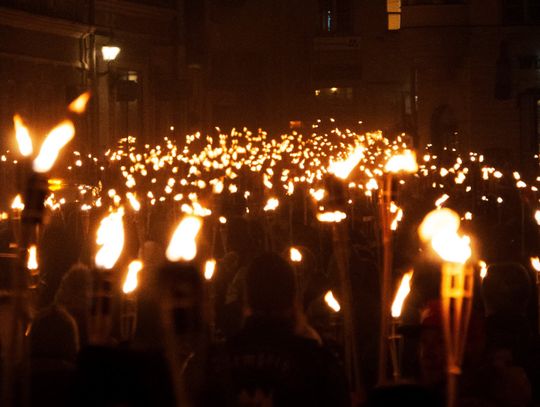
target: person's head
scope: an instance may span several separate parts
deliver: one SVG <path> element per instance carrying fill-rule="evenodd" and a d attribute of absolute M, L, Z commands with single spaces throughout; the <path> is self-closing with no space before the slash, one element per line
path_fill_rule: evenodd
<path fill-rule="evenodd" d="M 487 316 L 500 313 L 509 314 L 525 314 L 531 294 L 532 282 L 525 268 L 521 265 L 517 263 L 498 263 L 489 266 L 487 274 L 482 283 L 482 294 Z"/>
<path fill-rule="evenodd" d="M 278 255 L 274 253 L 265 253 L 254 259 L 247 271 L 245 282 L 245 290 L 247 306 L 253 315 L 276 317 L 288 317 L 294 314 L 296 299 L 296 288 L 294 271 L 288 262 Z"/>
<path fill-rule="evenodd" d="M 91 293 L 91 276 L 90 271 L 82 262 L 77 264 L 73 265 L 63 277 L 55 297 L 55 302 L 71 310 L 77 309 L 82 310 L 86 309 Z"/>

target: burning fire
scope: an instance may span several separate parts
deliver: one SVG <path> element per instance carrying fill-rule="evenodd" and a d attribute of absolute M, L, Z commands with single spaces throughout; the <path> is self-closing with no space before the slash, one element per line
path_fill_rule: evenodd
<path fill-rule="evenodd" d="M 84 92 L 69 104 L 68 109 L 70 111 L 79 114 L 83 114 L 86 109 L 87 104 L 90 98 L 90 92 Z"/>
<path fill-rule="evenodd" d="M 433 248 L 443 260 L 454 263 L 465 263 L 471 255 L 470 240 L 469 236 L 458 236 L 458 232 L 460 220 L 459 216 L 454 211 L 444 208 L 434 210 L 427 215 L 420 226 L 419 232 L 421 237 L 424 241 L 430 241 Z"/>
<path fill-rule="evenodd" d="M 341 179 L 347 179 L 352 170 L 358 165 L 360 161 L 364 156 L 364 148 L 361 146 L 357 146 L 354 150 L 345 160 L 337 161 L 330 160 L 330 163 L 328 167 L 328 172 L 333 174 L 337 177 Z"/>
<path fill-rule="evenodd" d="M 409 271 L 403 275 L 402 279 L 391 308 L 391 314 L 393 318 L 399 318 L 401 315 L 403 305 L 406 298 L 411 290 L 410 284 L 413 275 L 413 271 Z"/>
<path fill-rule="evenodd" d="M 401 154 L 392 156 L 388 161 L 385 166 L 385 171 L 394 173 L 403 172 L 413 173 L 418 171 L 418 165 L 416 159 L 416 154 L 411 150 L 404 150 Z"/>
<path fill-rule="evenodd" d="M 61 149 L 74 137 L 75 131 L 72 121 L 66 120 L 53 129 L 47 136 L 42 145 L 39 153 L 33 163 L 33 167 L 36 172 L 43 173 L 50 171 L 56 160 Z"/>
<path fill-rule="evenodd" d="M 196 238 L 202 226 L 202 222 L 199 217 L 191 216 L 186 216 L 181 220 L 172 237 L 166 252 L 166 256 L 169 261 L 190 261 L 194 259 L 197 253 L 197 249 Z"/>
<path fill-rule="evenodd" d="M 480 260 L 479 262 L 480 270 L 480 276 L 483 280 L 487 275 L 487 271 L 488 271 L 487 265 L 485 261 Z"/>
<path fill-rule="evenodd" d="M 19 150 L 22 156 L 27 157 L 31 156 L 33 153 L 33 146 L 31 137 L 27 128 L 23 123 L 22 119 L 19 115 L 15 115 L 13 119 L 15 127 L 16 135 L 16 139 L 18 144 Z"/>
<path fill-rule="evenodd" d="M 537 255 L 536 257 L 531 257 L 530 260 L 532 267 L 538 272 L 540 272 L 540 259 Z"/>
<path fill-rule="evenodd" d="M 293 262 L 301 262 L 303 257 L 301 253 L 297 248 L 293 247 L 291 247 L 290 250 L 290 260 Z"/>
<path fill-rule="evenodd" d="M 28 250 L 28 254 L 27 267 L 30 270 L 37 270 L 38 268 L 37 255 L 37 249 L 36 245 L 31 245 Z"/>
<path fill-rule="evenodd" d="M 216 267 L 216 261 L 215 259 L 211 259 L 206 261 L 204 271 L 204 277 L 207 281 L 211 280 L 214 274 Z"/>
<path fill-rule="evenodd" d="M 536 210 L 534 217 L 535 217 L 536 222 L 540 227 L 540 210 Z"/>
<path fill-rule="evenodd" d="M 128 270 L 122 289 L 123 293 L 126 294 L 133 293 L 131 292 L 135 291 L 138 285 L 138 281 L 137 274 L 141 271 L 143 267 L 143 263 L 139 260 L 134 260 L 128 265 Z"/>
<path fill-rule="evenodd" d="M 279 205 L 279 200 L 276 198 L 269 198 L 264 208 L 262 209 L 265 211 L 272 211 L 276 209 Z"/>
<path fill-rule="evenodd" d="M 333 295 L 332 291 L 328 291 L 325 295 L 324 299 L 328 306 L 335 312 L 339 312 L 341 308 L 340 305 Z"/>
<path fill-rule="evenodd" d="M 346 218 L 346 214 L 343 212 L 339 211 L 335 211 L 333 212 L 329 212 L 319 213 L 317 214 L 317 218 L 320 222 L 337 223 L 342 221 L 342 220 Z"/>
<path fill-rule="evenodd" d="M 20 211 L 24 210 L 25 205 L 24 204 L 22 201 L 21 195 L 19 193 L 14 199 L 11 205 L 11 208 L 15 211 Z"/>
<path fill-rule="evenodd" d="M 101 220 L 97 233 L 96 244 L 101 246 L 95 257 L 95 263 L 97 267 L 108 269 L 112 269 L 122 252 L 124 244 L 124 231 L 123 220 L 124 210 L 121 206 L 117 211 L 111 213 L 106 217 Z"/>

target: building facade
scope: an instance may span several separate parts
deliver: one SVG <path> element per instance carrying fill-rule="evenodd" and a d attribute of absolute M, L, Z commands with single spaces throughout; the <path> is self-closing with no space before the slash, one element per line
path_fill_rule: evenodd
<path fill-rule="evenodd" d="M 12 115 L 17 112 L 25 118 L 36 135 L 44 134 L 49 128 L 65 116 L 67 102 L 85 90 L 92 90 L 93 96 L 88 113 L 78 122 L 76 143 L 83 151 L 100 149 L 127 135 L 137 136 L 143 141 L 182 131 L 187 103 L 186 88 L 184 13 L 183 1 L 172 0 L 138 1 L 110 0 L 3 0 L 0 6 L 0 123 L 3 147 L 12 147 Z M 118 46 L 121 50 L 116 60 L 108 63 L 102 59 L 101 48 L 104 44 Z"/>

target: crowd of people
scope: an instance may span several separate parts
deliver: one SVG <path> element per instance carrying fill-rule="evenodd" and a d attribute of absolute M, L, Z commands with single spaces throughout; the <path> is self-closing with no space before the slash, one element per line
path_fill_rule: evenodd
<path fill-rule="evenodd" d="M 26 391 L 30 405 L 133 406 L 191 405 L 196 406 L 335 406 L 444 405 L 446 397 L 446 358 L 440 299 L 440 265 L 399 252 L 412 249 L 396 240 L 395 281 L 404 268 L 414 267 L 411 292 L 406 301 L 397 331 L 401 338 L 399 379 L 390 373 L 384 382 L 377 379 L 380 313 L 380 274 L 376 246 L 356 227 L 350 227 L 349 271 L 356 344 L 360 380 L 352 384 L 344 349 L 343 313 L 329 308 L 322 297 L 330 289 L 341 300 L 335 253 L 330 230 L 308 225 L 295 227 L 295 241 L 304 258 L 298 263 L 290 262 L 286 234 L 287 224 L 276 217 L 270 222 L 274 232 L 270 244 L 257 221 L 231 217 L 220 238 L 223 242 L 213 280 L 202 281 L 198 259 L 187 265 L 174 265 L 165 260 L 166 237 L 152 239 L 169 224 L 166 216 L 158 217 L 144 244 L 129 238 L 121 263 L 138 256 L 144 263 L 135 297 L 136 307 L 134 330 L 126 336 L 123 327 L 122 273 L 116 272 L 111 278 L 111 301 L 105 313 L 111 324 L 107 336 L 95 334 L 96 269 L 90 267 L 79 220 L 66 210 L 54 216 L 44 230 L 41 245 L 41 283 L 36 290 L 36 304 L 27 333 L 29 362 L 14 397 L 23 400 Z M 540 402 L 540 345 L 538 341 L 536 280 L 532 271 L 514 259 L 492 262 L 483 280 L 476 274 L 476 286 L 462 372 L 459 381 L 458 406 L 533 406 Z M 11 237 L 10 224 L 4 223 L 3 241 L 7 248 Z"/>

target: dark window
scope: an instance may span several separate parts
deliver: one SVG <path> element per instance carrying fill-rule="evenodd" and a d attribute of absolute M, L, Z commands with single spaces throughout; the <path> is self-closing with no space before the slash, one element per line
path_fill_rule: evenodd
<path fill-rule="evenodd" d="M 323 33 L 331 33 L 350 34 L 352 31 L 352 17 L 353 15 L 352 0 L 319 0 L 320 8 L 320 20 L 321 24 L 320 26 Z"/>
<path fill-rule="evenodd" d="M 540 24 L 540 0 L 502 0 L 502 22 L 509 25 L 522 24 Z"/>

